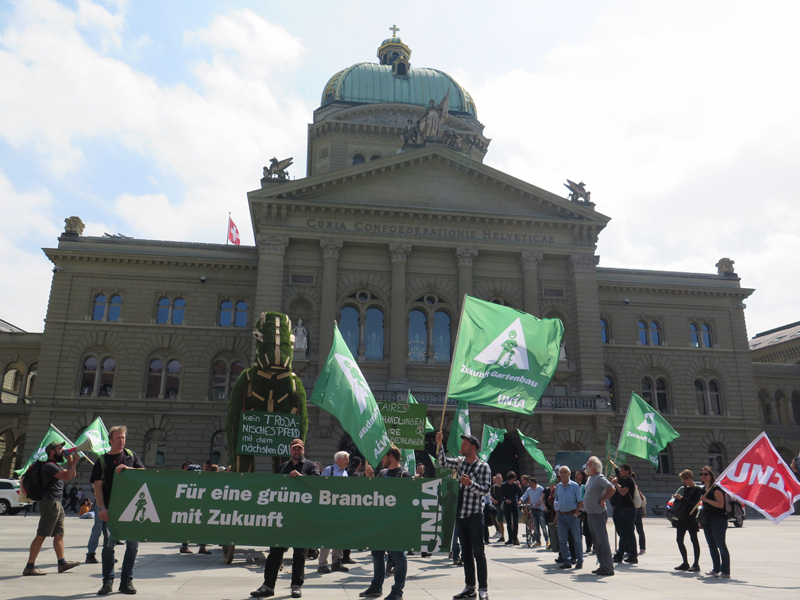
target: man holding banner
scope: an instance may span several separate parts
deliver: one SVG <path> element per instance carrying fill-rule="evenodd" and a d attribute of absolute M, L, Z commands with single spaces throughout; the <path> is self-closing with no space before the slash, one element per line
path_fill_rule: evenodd
<path fill-rule="evenodd" d="M 479 458 L 480 443 L 473 435 L 461 435 L 461 451 L 463 455 L 455 458 L 447 458 L 442 443 L 444 434 L 440 431 L 435 434 L 438 450 L 438 461 L 440 466 L 457 470 L 457 477 L 460 483 L 457 514 L 457 528 L 461 545 L 465 576 L 465 587 L 463 591 L 453 596 L 454 600 L 474 598 L 479 595 L 481 600 L 488 600 L 488 573 L 484 547 L 483 501 L 491 486 L 491 472 L 488 464 Z M 477 576 L 478 591 L 476 594 L 476 570 Z"/>

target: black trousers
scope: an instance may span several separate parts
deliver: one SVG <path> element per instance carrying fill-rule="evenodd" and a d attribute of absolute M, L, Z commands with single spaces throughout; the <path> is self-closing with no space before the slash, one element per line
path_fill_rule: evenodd
<path fill-rule="evenodd" d="M 264 574 L 264 583 L 269 587 L 274 589 L 277 579 L 278 572 L 285 553 L 289 549 L 284 547 L 271 547 L 265 563 Z M 305 552 L 304 548 L 293 548 L 292 575 L 291 586 L 302 586 L 304 582 Z"/>

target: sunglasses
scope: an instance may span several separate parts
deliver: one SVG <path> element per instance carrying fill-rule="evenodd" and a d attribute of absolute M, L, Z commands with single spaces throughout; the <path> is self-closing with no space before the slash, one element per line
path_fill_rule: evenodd
<path fill-rule="evenodd" d="M 700 477 L 705 476 L 711 476 L 711 474 L 706 472 L 702 472 L 700 475 L 702 476 Z"/>

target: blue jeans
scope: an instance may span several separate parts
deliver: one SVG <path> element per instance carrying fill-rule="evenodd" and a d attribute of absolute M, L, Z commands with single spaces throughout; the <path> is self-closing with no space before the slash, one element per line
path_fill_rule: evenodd
<path fill-rule="evenodd" d="M 709 517 L 704 527 L 704 531 L 712 559 L 713 567 L 713 572 L 721 572 L 726 574 L 730 574 L 730 555 L 726 543 L 727 519 L 723 516 L 714 515 Z"/>
<path fill-rule="evenodd" d="M 483 540 L 484 525 L 482 512 L 477 512 L 465 518 L 457 518 L 458 533 L 462 551 L 462 559 L 464 564 L 465 578 L 465 585 L 474 589 L 476 584 L 476 570 L 479 590 L 488 590 L 488 573 Z"/>
<path fill-rule="evenodd" d="M 394 584 L 391 589 L 395 594 L 402 595 L 407 571 L 407 559 L 404 551 L 371 551 L 373 561 L 374 575 L 371 583 L 370 588 L 374 590 L 382 590 L 383 582 L 385 578 L 385 562 L 384 555 L 388 554 L 390 559 L 394 564 Z"/>
<path fill-rule="evenodd" d="M 116 540 L 113 539 L 109 533 L 107 523 L 101 521 L 102 525 L 103 542 L 102 557 L 102 571 L 103 581 L 113 582 L 114 578 L 114 568 Z M 139 541 L 125 541 L 126 549 L 122 563 L 121 574 L 121 580 L 132 580 L 134 563 L 138 552 Z"/>
<path fill-rule="evenodd" d="M 99 517 L 99 510 L 94 510 L 94 522 L 87 545 L 87 554 L 94 555 L 99 544 L 100 536 L 102 532 L 102 522 Z"/>
<path fill-rule="evenodd" d="M 558 530 L 559 544 L 562 556 L 566 562 L 583 562 L 583 552 L 580 523 L 580 519 L 572 514 L 558 512 Z M 571 556 L 568 536 L 572 536 L 576 557 Z"/>
<path fill-rule="evenodd" d="M 532 517 L 534 528 L 534 535 L 535 543 L 541 543 L 541 535 L 543 534 L 545 541 L 549 542 L 549 535 L 543 511 L 540 509 L 532 508 Z M 541 527 L 541 533 L 539 532 Z"/>

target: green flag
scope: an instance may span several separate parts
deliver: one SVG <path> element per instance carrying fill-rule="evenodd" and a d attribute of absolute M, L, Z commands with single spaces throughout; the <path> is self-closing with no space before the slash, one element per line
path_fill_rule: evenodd
<path fill-rule="evenodd" d="M 505 429 L 494 428 L 484 424 L 481 445 L 481 450 L 478 454 L 482 461 L 488 461 L 489 456 L 496 446 L 504 440 L 507 430 Z"/>
<path fill-rule="evenodd" d="M 548 479 L 548 483 L 551 484 L 556 481 L 557 478 L 553 469 L 549 462 L 546 459 L 543 452 L 538 447 L 538 441 L 532 438 L 530 438 L 518 431 L 518 434 L 526 450 L 534 461 L 542 467 Z"/>
<path fill-rule="evenodd" d="M 636 394 L 632 393 L 631 399 L 618 446 L 618 450 L 649 461 L 654 465 L 658 467 L 658 453 L 665 448 L 667 444 L 680 436 L 657 411 Z"/>
<path fill-rule="evenodd" d="M 453 422 L 449 433 L 447 445 L 447 452 L 453 456 L 459 456 L 461 451 L 461 435 L 472 435 L 470 425 L 468 404 L 463 402 L 459 402 L 455 413 Z"/>
<path fill-rule="evenodd" d="M 43 461 L 48 459 L 45 450 L 48 445 L 53 442 L 62 442 L 71 447 L 74 445 L 51 424 L 48 430 L 35 451 L 22 468 L 14 471 L 16 474 L 21 475 L 36 461 Z"/>
<path fill-rule="evenodd" d="M 377 468 L 382 458 L 389 449 L 390 443 L 378 405 L 364 377 L 335 324 L 334 325 L 334 341 L 326 363 L 316 383 L 310 400 L 314 404 L 337 418 L 346 432 L 351 436 L 356 446 L 373 468 Z"/>
<path fill-rule="evenodd" d="M 627 453 L 619 451 L 616 445 L 611 442 L 611 431 L 609 431 L 607 437 L 606 446 L 606 455 L 607 459 L 606 464 L 606 471 L 605 476 L 610 477 L 613 472 L 614 467 L 612 466 L 611 461 L 617 464 L 628 462 Z"/>
<path fill-rule="evenodd" d="M 81 434 L 77 439 L 75 445 L 79 446 L 88 439 L 92 446 L 92 452 L 99 456 L 108 453 L 111 449 L 109 439 L 108 432 L 101 417 L 97 417 Z"/>
<path fill-rule="evenodd" d="M 448 385 L 447 397 L 456 401 L 474 403 L 531 415 L 557 367 L 561 341 L 564 329 L 560 319 L 540 319 L 520 311 L 465 295 Z"/>
<path fill-rule="evenodd" d="M 426 434 L 434 432 L 434 429 L 428 418 L 426 418 L 426 423 L 424 431 L 425 435 Z M 418 403 L 409 390 L 408 392 L 407 401 L 410 404 L 418 404 Z"/>
<path fill-rule="evenodd" d="M 412 477 L 416 474 L 416 465 L 415 450 L 411 449 L 400 449 L 403 464 L 407 470 L 408 470 Z"/>

